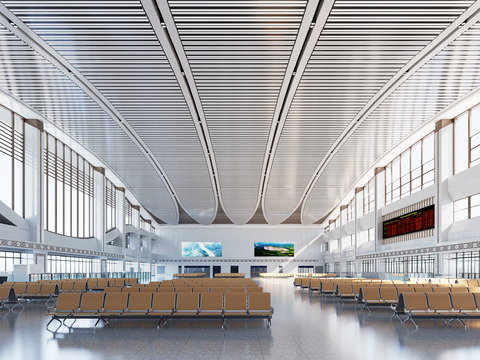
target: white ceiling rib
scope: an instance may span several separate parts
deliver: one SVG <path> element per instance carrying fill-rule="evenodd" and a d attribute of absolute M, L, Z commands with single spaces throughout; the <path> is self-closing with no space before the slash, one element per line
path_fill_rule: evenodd
<path fill-rule="evenodd" d="M 289 110 L 273 163 L 265 198 L 265 214 L 271 219 L 275 216 L 278 223 L 289 216 L 303 200 L 309 183 L 315 175 L 321 159 L 330 155 L 332 147 L 371 98 L 413 58 L 463 13 L 472 2 L 445 1 L 441 2 L 423 1 L 384 2 L 380 1 L 356 2 L 337 0 L 334 5 L 323 31 L 311 56 Z"/>
<path fill-rule="evenodd" d="M 299 31 L 285 74 L 284 82 L 279 93 L 277 104 L 275 110 L 267 150 L 265 156 L 263 172 L 265 173 L 264 180 L 261 191 L 266 194 L 267 186 L 271 171 L 273 162 L 281 133 L 297 88 L 300 82 L 308 61 L 319 37 L 334 3 L 334 0 L 327 0 L 320 3 L 317 1 L 309 1 Z M 262 209 L 266 220 L 275 224 L 281 222 L 286 219 L 282 217 L 279 219 L 274 216 L 267 216 L 265 209 L 265 197 L 262 197 Z"/>
<path fill-rule="evenodd" d="M 314 190 L 316 184 L 325 169 L 336 154 L 361 125 L 382 103 L 389 96 L 415 73 L 431 60 L 437 54 L 454 41 L 478 21 L 480 20 L 480 2 L 476 2 L 464 12 L 433 40 L 420 52 L 415 56 L 386 83 L 367 103 L 338 138 L 321 161 L 307 186 L 302 207 L 302 223 L 313 223 L 322 217 L 327 211 L 321 213 L 320 217 L 318 210 L 314 210 L 315 215 L 313 216 L 304 210 L 307 205 L 310 210 L 317 209 L 313 203 L 319 203 L 314 200 L 308 200 L 313 191 L 318 194 L 312 196 L 312 199 L 318 197 L 319 190 Z M 340 199 L 336 194 L 335 198 L 337 203 Z M 331 198 L 336 191 L 334 190 L 329 196 Z M 357 176 L 361 174 L 353 171 Z M 343 182 L 348 177 L 343 177 Z M 410 127 L 411 131 L 416 127 Z M 424 117 L 425 121 L 429 117 Z"/>
<path fill-rule="evenodd" d="M 210 224 L 215 216 L 217 203 L 208 168 L 196 130 L 181 90 L 141 5 L 138 1 L 124 1 L 96 2 L 86 1 L 74 2 L 11 1 L 3 2 L 47 43 L 52 47 L 51 53 L 57 52 L 69 66 L 72 73 L 86 85 L 86 92 L 110 113 L 115 113 L 113 117 L 137 143 L 141 144 L 141 149 L 163 177 L 172 194 L 191 217 L 203 224 Z M 75 82 L 80 83 L 76 78 L 72 77 Z"/>
<path fill-rule="evenodd" d="M 337 203 L 346 190 L 360 174 L 361 170 L 367 168 L 384 153 L 394 146 L 418 126 L 461 97 L 480 85 L 478 56 L 480 48 L 476 40 L 480 37 L 480 22 L 471 27 L 467 23 L 462 35 L 445 48 L 411 76 L 379 106 L 370 115 L 339 150 L 326 168 L 308 197 L 305 201 L 302 223 L 310 223 L 319 218 L 320 214 L 326 213 L 332 205 Z M 358 149 L 362 148 L 361 143 L 371 142 L 376 145 L 359 153 Z M 338 181 L 340 173 L 342 181 Z M 427 87 L 429 91 L 422 91 Z"/>
<path fill-rule="evenodd" d="M 3 65 L 0 69 L 0 86 L 14 96 L 20 99 L 71 134 L 75 134 L 75 138 L 90 149 L 122 178 L 133 192 L 137 193 L 146 187 L 153 191 L 150 197 L 140 199 L 143 205 L 163 220 L 169 223 L 174 224 L 178 222 L 178 218 L 176 205 L 158 174 L 138 147 L 125 133 L 119 126 L 112 121 L 110 116 L 100 107 L 66 75 L 17 37 L 10 30 L 18 31 L 0 13 L 0 20 L 8 29 L 2 26 L 0 30 L 0 42 L 2 46 L 0 58 Z"/>
<path fill-rule="evenodd" d="M 212 185 L 215 190 L 215 218 L 218 210 L 218 200 L 222 201 L 220 188 L 218 182 L 216 164 L 214 153 L 211 149 L 210 138 L 201 102 L 199 98 L 193 77 L 177 31 L 170 10 L 166 1 L 140 0 L 143 6 L 153 28 L 178 80 L 191 114 L 201 143 L 205 158 L 208 159 L 208 164 Z"/>
<path fill-rule="evenodd" d="M 222 200 L 222 207 L 230 219 L 237 224 L 244 224 L 252 217 L 258 206 L 263 178 L 264 160 L 278 96 L 307 3 L 306 1 L 266 1 L 258 2 L 249 0 L 228 2 L 220 1 L 197 2 L 185 0 L 168 1 L 169 7 L 188 61 L 207 123 L 212 149 L 215 155 Z M 166 1 L 157 2 L 166 6 Z"/>

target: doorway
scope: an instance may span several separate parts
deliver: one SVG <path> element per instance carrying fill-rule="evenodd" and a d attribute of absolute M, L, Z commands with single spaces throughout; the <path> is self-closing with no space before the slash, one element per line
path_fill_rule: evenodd
<path fill-rule="evenodd" d="M 206 273 L 206 277 L 209 278 L 210 278 L 210 266 L 184 266 L 184 273 Z"/>
<path fill-rule="evenodd" d="M 267 271 L 267 266 L 251 266 L 251 278 L 255 277 L 259 277 L 259 273 L 266 273 Z"/>
<path fill-rule="evenodd" d="M 213 271 L 212 277 L 215 277 L 215 274 L 220 273 L 221 273 L 221 266 L 213 266 L 212 273 Z"/>
<path fill-rule="evenodd" d="M 231 268 L 230 272 L 233 273 L 238 273 L 239 271 L 239 266 L 231 266 Z"/>

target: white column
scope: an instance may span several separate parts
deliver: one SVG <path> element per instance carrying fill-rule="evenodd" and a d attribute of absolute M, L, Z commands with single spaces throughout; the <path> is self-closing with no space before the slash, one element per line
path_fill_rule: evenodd
<path fill-rule="evenodd" d="M 435 208 L 435 225 L 434 234 L 436 237 L 437 243 L 441 243 L 447 240 L 448 230 L 453 223 L 453 201 L 448 191 L 448 184 L 447 179 L 453 175 L 454 170 L 453 157 L 454 148 L 453 137 L 454 126 L 452 120 L 441 120 L 436 123 L 434 140 L 435 168 L 435 185 L 436 189 Z M 436 259 L 436 270 L 437 274 L 443 274 L 441 256 L 437 254 Z"/>
<path fill-rule="evenodd" d="M 116 196 L 117 202 L 116 200 L 117 227 L 121 234 L 120 236 L 121 242 L 120 246 L 121 246 L 123 258 L 122 263 L 122 269 L 125 273 L 125 261 L 126 249 L 125 245 L 126 241 L 125 220 L 125 203 L 126 205 L 125 188 L 116 188 Z"/>
<path fill-rule="evenodd" d="M 105 218 L 105 169 L 101 167 L 94 167 L 94 178 L 94 233 L 97 240 L 97 247 L 99 251 L 105 251 L 105 230 L 106 232 L 105 223 L 106 223 Z"/>
<path fill-rule="evenodd" d="M 374 195 L 375 199 L 374 214 L 375 224 L 374 222 L 375 244 L 375 251 L 376 253 L 382 244 L 383 232 L 382 220 L 380 214 L 379 209 L 384 206 L 385 198 L 385 167 L 378 167 L 374 169 L 375 182 L 374 180 L 375 188 Z M 377 271 L 376 267 L 374 271 Z"/>
<path fill-rule="evenodd" d="M 43 183 L 43 166 L 44 140 L 43 123 L 38 120 L 26 120 L 24 130 L 24 192 L 25 190 L 24 200 L 25 218 L 29 225 L 30 229 L 30 241 L 39 243 L 43 242 L 44 222 L 43 218 L 45 215 L 43 210 L 44 204 Z"/>
<path fill-rule="evenodd" d="M 355 266 L 354 270 L 356 274 L 360 268 L 360 266 L 357 266 L 357 259 L 356 261 L 358 242 L 358 234 L 361 229 L 359 224 L 358 223 L 358 219 L 359 203 L 357 194 L 363 191 L 363 188 L 359 187 L 360 188 L 355 188 L 354 203 L 355 208 L 354 213 L 355 232 L 354 235 L 354 248 Z"/>

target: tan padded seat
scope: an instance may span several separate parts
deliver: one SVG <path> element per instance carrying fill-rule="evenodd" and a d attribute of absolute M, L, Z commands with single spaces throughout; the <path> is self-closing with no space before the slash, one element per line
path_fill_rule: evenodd
<path fill-rule="evenodd" d="M 321 290 L 321 286 L 320 279 L 316 279 L 312 278 L 310 284 L 310 291 L 319 291 Z"/>
<path fill-rule="evenodd" d="M 114 292 L 110 292 L 105 294 L 105 302 L 104 309 L 98 313 L 102 315 L 114 316 L 122 314 L 127 308 L 128 299 L 129 295 L 128 293 Z"/>
<path fill-rule="evenodd" d="M 273 309 L 271 306 L 270 293 L 266 292 L 265 293 L 250 293 L 248 296 L 248 311 L 249 315 L 262 316 L 271 316 L 273 313 Z"/>
<path fill-rule="evenodd" d="M 459 313 L 467 314 L 471 314 L 480 313 L 477 309 L 475 302 L 474 294 L 470 293 L 451 293 L 450 296 L 452 301 L 453 309 Z"/>
<path fill-rule="evenodd" d="M 438 293 L 450 293 L 450 291 L 451 287 L 434 287 L 433 290 L 433 292 Z"/>
<path fill-rule="evenodd" d="M 260 293 L 263 292 L 263 287 L 251 287 L 247 288 L 247 293 L 258 293 L 256 292 Z"/>
<path fill-rule="evenodd" d="M 146 315 L 150 311 L 152 303 L 152 294 L 146 293 L 130 293 L 129 300 L 128 308 L 122 315 L 126 316 L 137 315 Z"/>
<path fill-rule="evenodd" d="M 46 315 L 66 315 L 74 313 L 79 310 L 81 293 L 61 293 L 58 297 L 55 309 Z"/>
<path fill-rule="evenodd" d="M 15 283 L 13 286 L 15 292 L 17 296 L 17 297 L 25 295 L 27 290 L 27 284 L 25 283 Z"/>
<path fill-rule="evenodd" d="M 153 293 L 157 292 L 157 289 L 159 288 L 153 287 L 140 287 L 139 289 L 140 291 L 138 292 L 143 293 Z"/>
<path fill-rule="evenodd" d="M 29 284 L 28 284 L 24 297 L 33 297 L 40 294 L 42 285 L 40 284 L 31 283 Z"/>
<path fill-rule="evenodd" d="M 75 283 L 73 282 L 67 282 L 65 281 L 61 283 L 61 287 L 60 292 L 70 292 L 74 291 L 74 287 Z"/>
<path fill-rule="evenodd" d="M 97 287 L 96 285 L 95 289 L 104 289 L 109 286 L 109 280 L 104 278 L 99 278 L 98 280 Z M 112 282 L 116 281 L 114 280 L 116 279 L 112 279 Z"/>
<path fill-rule="evenodd" d="M 116 292 L 122 292 L 122 288 L 120 287 L 108 287 L 104 289 L 105 293 Z"/>
<path fill-rule="evenodd" d="M 480 287 L 468 287 L 468 292 L 473 293 L 480 293 Z"/>
<path fill-rule="evenodd" d="M 425 287 L 415 287 L 415 292 L 420 293 L 432 293 L 433 291 L 431 286 L 427 286 Z"/>
<path fill-rule="evenodd" d="M 470 287 L 478 287 L 479 285 L 478 280 L 476 279 L 468 279 L 467 282 L 467 286 Z"/>
<path fill-rule="evenodd" d="M 380 288 L 378 287 L 363 287 L 362 290 L 362 299 L 367 305 L 370 304 L 385 304 L 385 301 L 382 300 L 380 296 Z"/>
<path fill-rule="evenodd" d="M 225 316 L 240 316 L 247 315 L 247 306 L 246 297 L 247 299 L 246 293 L 225 293 L 225 301 L 224 312 Z"/>
<path fill-rule="evenodd" d="M 155 287 L 156 292 L 173 293 L 175 292 L 175 288 L 174 287 L 164 286 L 165 287 L 160 287 L 156 288 Z M 151 291 L 154 292 L 155 292 L 155 291 Z"/>
<path fill-rule="evenodd" d="M 453 308 L 451 303 L 450 296 L 448 293 L 428 293 L 427 296 L 429 306 L 430 310 L 434 312 L 434 313 L 447 314 L 452 312 Z"/>
<path fill-rule="evenodd" d="M 175 307 L 175 299 L 176 293 L 162 293 L 154 293 L 153 297 L 153 301 L 151 311 L 146 315 L 156 315 L 165 316 L 172 315 Z"/>
<path fill-rule="evenodd" d="M 87 290 L 87 282 L 85 281 L 76 281 L 74 287 L 73 291 L 78 292 L 83 292 Z"/>
<path fill-rule="evenodd" d="M 302 289 L 305 288 L 309 288 L 310 286 L 310 280 L 312 279 L 308 278 L 302 278 L 301 285 Z"/>
<path fill-rule="evenodd" d="M 199 310 L 198 315 L 202 315 L 219 316 L 223 314 L 223 293 L 202 293 L 200 297 L 200 306 Z"/>
<path fill-rule="evenodd" d="M 301 286 L 302 280 L 302 278 L 294 278 L 294 287 Z"/>
<path fill-rule="evenodd" d="M 245 292 L 245 287 L 241 286 L 243 287 L 233 287 L 233 286 L 228 289 L 228 292 L 233 293 L 240 293 Z"/>
<path fill-rule="evenodd" d="M 177 293 L 176 295 L 177 297 L 175 310 L 174 315 L 197 315 L 199 308 L 199 293 L 183 293 Z"/>
<path fill-rule="evenodd" d="M 469 292 L 468 288 L 466 287 L 451 287 L 450 290 L 452 293 L 465 293 Z"/>
<path fill-rule="evenodd" d="M 76 315 L 87 316 L 91 316 L 95 315 L 103 309 L 105 293 L 101 292 L 94 293 L 83 293 L 81 299 L 80 308 L 76 314 Z"/>
<path fill-rule="evenodd" d="M 212 287 L 211 290 L 212 293 L 226 293 L 228 288 L 229 287 L 220 287 L 216 286 L 218 287 Z"/>
<path fill-rule="evenodd" d="M 122 292 L 127 293 L 138 293 L 139 291 L 139 287 L 124 287 L 122 290 Z"/>
<path fill-rule="evenodd" d="M 178 293 L 192 293 L 192 288 L 190 287 L 186 287 L 187 286 L 183 287 L 175 287 L 175 292 Z"/>
<path fill-rule="evenodd" d="M 399 294 L 404 293 L 408 293 L 415 292 L 415 289 L 412 287 L 407 286 L 403 285 L 405 286 L 397 286 L 397 293 Z"/>
<path fill-rule="evenodd" d="M 432 315 L 433 311 L 429 309 L 427 302 L 427 298 L 425 293 L 403 293 L 405 308 L 405 313 L 413 313 L 417 316 L 428 315 Z"/>
<path fill-rule="evenodd" d="M 89 289 L 93 289 L 97 287 L 98 281 L 98 279 L 96 278 L 91 278 L 87 280 L 88 287 Z"/>

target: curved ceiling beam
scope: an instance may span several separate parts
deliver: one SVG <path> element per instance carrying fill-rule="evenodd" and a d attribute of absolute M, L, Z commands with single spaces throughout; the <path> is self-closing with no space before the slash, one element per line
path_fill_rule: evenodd
<path fill-rule="evenodd" d="M 289 62 L 287 67 L 275 110 L 263 166 L 264 180 L 260 189 L 259 200 L 262 199 L 262 209 L 267 222 L 272 223 L 265 210 L 265 199 L 264 192 L 266 191 L 273 164 L 273 161 L 288 113 L 296 92 L 299 85 L 308 62 L 315 48 L 317 42 L 336 0 L 310 0 L 307 5 L 305 12 Z M 292 212 L 296 210 L 298 204 Z"/>
<path fill-rule="evenodd" d="M 16 112 L 21 116 L 25 118 L 26 114 L 21 112 L 19 108 L 24 108 L 33 113 L 27 116 L 35 116 L 36 120 L 41 120 L 44 124 L 47 123 L 48 125 L 53 127 L 68 138 L 72 138 L 72 136 L 62 128 L 53 121 L 36 109 L 21 99 L 2 88 L 0 88 L 0 94 L 4 96 L 14 102 L 18 103 L 18 105 L 11 108 L 14 112 Z M 87 153 L 90 153 L 95 159 L 99 165 L 106 168 L 118 177 L 119 181 L 123 182 L 122 186 L 129 190 L 140 204 L 146 209 L 149 209 L 142 200 L 137 196 L 135 191 L 130 187 L 114 169 L 107 164 L 98 156 L 89 149 L 84 145 L 76 140 L 74 140 L 78 145 L 81 148 Z M 94 161 L 87 160 L 91 163 Z M 157 221 L 154 217 L 154 221 L 157 222 Z M 2 105 L 6 106 L 5 104 Z M 76 149 L 73 150 L 77 151 Z"/>
<path fill-rule="evenodd" d="M 224 210 L 219 182 L 216 162 L 201 101 L 197 90 L 195 81 L 171 12 L 167 0 L 140 0 L 150 21 L 151 25 L 176 76 L 181 89 L 192 116 L 193 121 L 207 161 L 211 182 L 216 194 L 215 203 L 215 216 L 218 209 L 218 202 L 219 200 Z"/>
<path fill-rule="evenodd" d="M 0 23 L 7 29 L 51 63 L 87 94 L 98 106 L 100 106 L 137 146 L 153 167 L 163 182 L 172 199 L 175 204 L 176 218 L 176 224 L 179 220 L 179 211 L 176 203 L 182 204 L 169 179 L 161 165 L 151 152 L 147 146 L 133 128 L 118 111 L 89 80 L 62 56 L 49 45 L 17 17 L 8 9 L 2 4 L 0 4 Z"/>
<path fill-rule="evenodd" d="M 367 119 L 369 115 L 379 107 L 382 102 L 404 83 L 418 70 L 476 23 L 480 20 L 480 0 L 478 0 L 464 12 L 422 50 L 394 75 L 367 103 L 344 130 L 331 147 L 323 158 L 309 181 L 305 190 L 297 206 L 302 205 L 301 216 L 303 224 L 305 204 L 319 178 L 337 152 L 363 122 Z"/>

